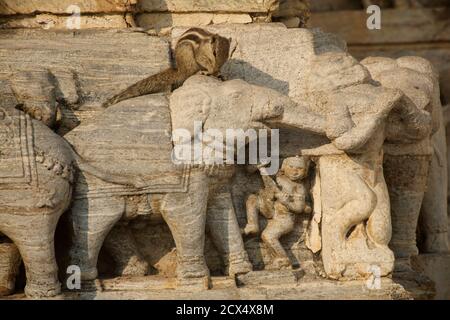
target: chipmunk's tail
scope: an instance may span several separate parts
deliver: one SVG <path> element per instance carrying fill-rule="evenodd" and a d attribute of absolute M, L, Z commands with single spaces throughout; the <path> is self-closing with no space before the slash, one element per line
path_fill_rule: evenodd
<path fill-rule="evenodd" d="M 121 101 L 132 98 L 148 94 L 163 92 L 170 90 L 172 85 L 178 86 L 182 84 L 186 79 L 176 70 L 172 69 L 168 69 L 159 73 L 146 78 L 132 85 L 120 93 L 107 100 L 102 106 L 106 108 Z"/>

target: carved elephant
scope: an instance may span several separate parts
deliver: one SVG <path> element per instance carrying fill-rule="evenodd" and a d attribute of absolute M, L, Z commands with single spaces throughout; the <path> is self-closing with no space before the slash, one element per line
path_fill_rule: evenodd
<path fill-rule="evenodd" d="M 195 122 L 200 123 L 203 131 L 211 129 L 224 133 L 228 129 L 264 128 L 270 120 L 277 119 L 277 125 L 287 125 L 324 133 L 325 120 L 297 106 L 287 97 L 273 90 L 252 85 L 240 80 L 222 81 L 204 76 L 193 76 L 171 95 L 170 102 L 166 95 L 145 96 L 125 101 L 110 107 L 98 117 L 81 125 L 65 136 L 78 155 L 78 165 L 81 169 L 77 178 L 71 215 L 74 243 L 70 251 L 71 263 L 80 266 L 83 280 L 91 280 L 97 278 L 97 262 L 99 251 L 105 238 L 113 226 L 124 216 L 139 214 L 139 209 L 131 204 L 137 197 L 154 212 L 159 212 L 168 224 L 174 238 L 177 250 L 177 277 L 180 284 L 204 283 L 210 277 L 204 258 L 205 227 L 209 229 L 213 242 L 223 257 L 230 275 L 252 271 L 244 246 L 234 210 L 228 182 L 233 176 L 234 164 L 206 165 L 204 160 L 187 165 L 173 164 L 174 149 L 172 140 L 179 129 L 195 134 Z M 298 112 L 302 112 L 304 117 L 298 117 Z"/>
<path fill-rule="evenodd" d="M 28 296 L 52 296 L 60 293 L 60 284 L 58 280 L 54 249 L 54 235 L 56 226 L 60 217 L 70 204 L 72 189 L 71 183 L 73 178 L 72 159 L 72 151 L 62 138 L 57 135 L 41 122 L 33 119 L 21 111 L 15 109 L 13 104 L 2 98 L 0 110 L 0 232 L 12 240 L 19 250 L 25 265 L 27 280 L 25 292 Z"/>
<path fill-rule="evenodd" d="M 409 101 L 420 109 L 428 112 L 432 120 L 430 124 L 430 130 L 422 135 L 413 135 L 404 139 L 398 139 L 398 131 L 405 128 L 393 126 L 384 145 L 384 172 L 388 186 L 390 196 L 393 233 L 390 245 L 396 256 L 396 270 L 401 271 L 411 271 L 410 258 L 419 253 L 416 238 L 417 228 L 424 243 L 421 247 L 424 252 L 448 252 L 447 235 L 447 216 L 446 173 L 446 161 L 440 153 L 435 142 L 431 138 L 441 125 L 441 108 L 438 75 L 429 61 L 419 57 L 404 57 L 397 59 L 381 57 L 372 57 L 361 61 L 371 73 L 373 78 L 384 86 L 401 90 Z"/>
<path fill-rule="evenodd" d="M 245 130 L 254 127 L 264 127 L 265 120 L 278 119 L 278 123 L 323 133 L 326 121 L 296 106 L 290 99 L 270 89 L 254 86 L 238 80 L 223 82 L 206 77 L 196 76 L 187 81 L 185 85 L 172 94 L 170 104 L 165 94 L 136 98 L 111 107 L 95 119 L 80 126 L 66 136 L 67 140 L 59 136 L 40 121 L 15 108 L 16 104 L 3 98 L 0 113 L 0 134 L 2 138 L 0 169 L 0 231 L 17 245 L 25 265 L 27 280 L 25 292 L 29 297 L 55 296 L 62 290 L 58 280 L 54 249 L 54 234 L 58 220 L 73 200 L 70 218 L 73 228 L 73 245 L 70 251 L 71 263 L 80 266 L 83 280 L 97 278 L 97 257 L 104 239 L 114 224 L 124 216 L 133 215 L 137 198 L 147 200 L 153 210 L 159 210 L 168 224 L 174 237 L 178 255 L 177 276 L 182 283 L 191 279 L 204 281 L 210 275 L 204 259 L 205 224 L 210 229 L 214 242 L 223 255 L 230 274 L 245 273 L 251 269 L 234 212 L 231 196 L 226 183 L 233 175 L 234 165 L 225 165 L 219 168 L 200 165 L 182 166 L 181 177 L 173 164 L 171 135 L 172 129 L 184 127 L 191 121 L 200 120 L 205 128 L 237 128 Z M 147 177 L 128 174 L 136 169 L 149 168 Z M 114 153 L 124 151 L 128 158 L 112 157 L 108 150 Z M 295 115 L 303 110 L 305 115 L 297 123 Z M 72 189 L 73 173 L 77 173 L 77 182 Z M 161 159 L 151 158 L 155 154 L 164 155 Z M 89 154 L 89 145 L 94 147 L 94 153 Z M 91 143 L 98 140 L 102 146 Z M 151 133 L 159 131 L 163 136 Z M 99 129 L 100 135 L 92 134 Z M 128 131 L 126 125 L 134 126 Z M 73 170 L 75 164 L 80 170 Z M 142 154 L 150 158 L 140 158 Z"/>

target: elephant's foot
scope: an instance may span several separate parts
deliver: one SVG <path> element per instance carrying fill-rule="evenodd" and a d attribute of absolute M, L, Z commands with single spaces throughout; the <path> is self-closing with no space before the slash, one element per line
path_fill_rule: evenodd
<path fill-rule="evenodd" d="M 98 278 L 98 272 L 97 267 L 82 267 L 82 266 L 80 267 L 81 273 L 81 280 L 83 281 L 87 281 L 94 280 Z"/>
<path fill-rule="evenodd" d="M 149 267 L 149 263 L 138 256 L 132 256 L 125 266 L 122 266 L 116 270 L 116 273 L 121 275 L 124 276 L 143 276 L 147 275 Z"/>
<path fill-rule="evenodd" d="M 406 273 L 413 272 L 412 266 L 411 265 L 411 261 L 409 257 L 407 258 L 396 258 L 395 261 L 394 268 L 394 272 L 402 273 Z"/>
<path fill-rule="evenodd" d="M 210 277 L 209 270 L 207 266 L 203 256 L 195 256 L 191 257 L 177 257 L 177 286 L 179 289 L 188 288 L 191 290 L 204 290 L 210 288 Z"/>
<path fill-rule="evenodd" d="M 253 267 L 249 260 L 247 253 L 247 252 L 243 251 L 243 252 L 231 254 L 227 257 L 225 259 L 226 262 L 228 258 L 227 268 L 227 272 L 229 276 L 233 277 L 240 274 L 245 274 L 252 271 Z"/>
<path fill-rule="evenodd" d="M 196 256 L 188 257 L 177 257 L 177 277 L 180 279 L 196 278 L 209 277 L 209 270 L 207 266 L 203 256 Z"/>
<path fill-rule="evenodd" d="M 58 282 L 48 283 L 32 283 L 28 282 L 26 285 L 25 289 L 25 293 L 27 297 L 36 298 L 40 298 L 53 297 L 59 295 L 61 292 L 61 284 L 57 281 Z"/>
<path fill-rule="evenodd" d="M 86 255 L 87 254 L 77 248 L 70 248 L 69 253 L 70 260 L 69 265 L 75 266 L 79 267 L 80 273 L 80 277 L 82 281 L 87 281 L 94 280 L 98 278 L 98 270 L 96 264 L 96 260 L 94 264 L 94 262 L 89 260 L 90 259 L 85 258 Z"/>

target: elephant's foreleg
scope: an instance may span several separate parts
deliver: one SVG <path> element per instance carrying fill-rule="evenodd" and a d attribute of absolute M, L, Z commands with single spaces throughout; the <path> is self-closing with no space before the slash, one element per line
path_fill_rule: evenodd
<path fill-rule="evenodd" d="M 108 198 L 80 199 L 75 201 L 72 207 L 72 212 L 71 216 L 73 229 L 73 244 L 70 253 L 71 264 L 79 266 L 81 270 L 81 276 L 82 280 L 92 280 L 96 279 L 98 275 L 97 268 L 97 263 L 99 252 L 106 237 L 116 222 L 122 217 L 125 207 L 125 203 L 124 199 L 117 197 L 110 197 Z"/>
<path fill-rule="evenodd" d="M 26 295 L 32 297 L 47 297 L 54 296 L 60 293 L 61 287 L 57 275 L 57 265 L 55 260 L 54 241 L 54 234 L 61 210 L 49 212 L 43 212 L 39 214 L 34 213 L 22 214 L 1 214 L 0 225 L 1 231 L 11 239 L 18 248 L 23 259 L 26 271 L 27 283 L 25 289 Z"/>
<path fill-rule="evenodd" d="M 388 186 L 391 206 L 392 232 L 392 238 L 389 245 L 395 254 L 397 271 L 411 271 L 410 260 L 411 256 L 418 255 L 418 249 L 416 243 L 416 234 L 421 204 L 423 200 L 426 187 L 429 164 L 429 156 L 399 156 L 385 155 L 384 164 L 384 170 L 386 181 Z"/>
<path fill-rule="evenodd" d="M 187 193 L 170 193 L 164 196 L 161 205 L 161 212 L 173 235 L 177 250 L 177 275 L 179 282 L 188 279 L 209 277 L 209 271 L 206 265 L 204 257 L 205 228 L 206 218 L 206 211 L 209 189 L 209 180 L 203 172 L 199 171 L 191 172 L 191 175 Z"/>
<path fill-rule="evenodd" d="M 252 271 L 252 266 L 249 261 L 247 253 L 245 249 L 240 229 L 234 208 L 231 195 L 227 185 L 215 191 L 210 197 L 208 202 L 207 221 L 208 230 L 216 247 L 223 257 L 228 274 L 232 276 Z"/>

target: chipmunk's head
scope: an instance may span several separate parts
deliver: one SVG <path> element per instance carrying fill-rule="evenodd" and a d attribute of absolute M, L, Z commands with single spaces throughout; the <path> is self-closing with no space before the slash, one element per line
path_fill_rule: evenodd
<path fill-rule="evenodd" d="M 216 34 L 216 35 L 213 36 L 212 42 L 213 50 L 213 54 L 215 58 L 215 68 L 216 76 L 220 71 L 221 67 L 226 63 L 229 58 L 229 55 L 231 40 L 229 39 Z"/>
<path fill-rule="evenodd" d="M 194 44 L 195 52 L 195 61 L 202 67 L 203 74 L 217 76 L 219 73 L 222 66 L 227 62 L 229 55 L 231 40 L 216 34 L 214 34 L 203 29 L 197 28 L 191 28 L 183 34 L 180 40 L 187 40 Z"/>
<path fill-rule="evenodd" d="M 296 157 L 291 157 L 287 158 L 283 161 L 282 168 L 281 168 L 283 172 L 290 180 L 295 181 L 303 179 L 308 175 L 308 171 L 310 162 L 309 158 L 305 156 L 298 156 Z"/>

